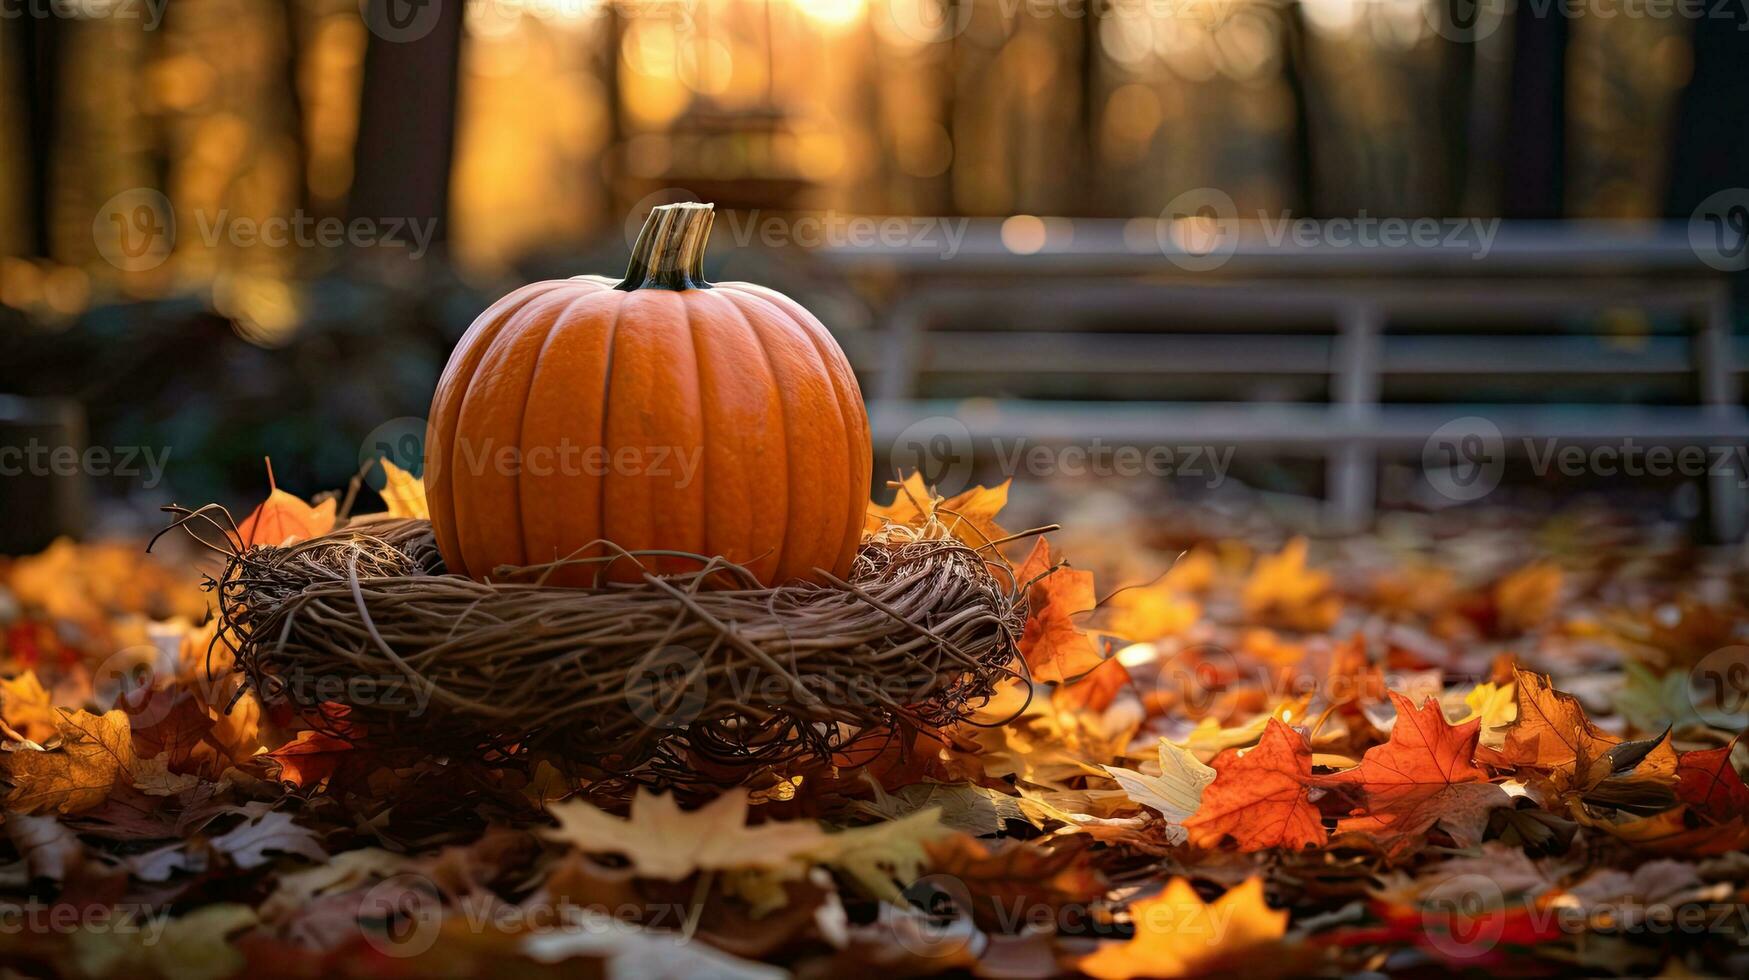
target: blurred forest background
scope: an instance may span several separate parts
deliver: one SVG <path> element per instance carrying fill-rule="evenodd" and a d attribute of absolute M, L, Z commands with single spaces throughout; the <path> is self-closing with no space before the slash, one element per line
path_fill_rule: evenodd
<path fill-rule="evenodd" d="M 1248 213 L 1685 220 L 1702 197 L 1749 179 L 1749 90 L 1742 5 L 1707 5 L 1707 16 L 1607 16 L 1554 4 L 1484 5 L 1470 28 L 1443 0 L 1126 0 L 1050 3 L 1015 0 L 436 0 L 430 33 L 408 42 L 371 32 L 356 0 L 95 0 L 68 0 L 47 17 L 18 0 L 0 21 L 0 393 L 76 401 L 93 443 L 172 447 L 172 489 L 186 503 L 257 493 L 262 454 L 273 454 L 281 483 L 306 490 L 339 484 L 356 470 L 360 441 L 387 420 L 420 415 L 452 341 L 489 299 L 523 280 L 620 268 L 628 213 L 678 187 L 725 208 L 889 214 L 1151 217 L 1185 188 L 1220 186 Z M 393 249 L 285 248 L 204 240 L 195 225 L 216 215 L 436 220 L 436 246 L 419 259 Z M 877 275 L 846 279 L 801 257 L 735 250 L 717 276 L 760 280 L 803 297 L 840 333 L 866 328 L 892 288 Z M 115 196 L 141 187 L 163 193 L 178 224 L 173 249 L 151 268 L 122 269 L 99 253 L 91 227 Z"/>

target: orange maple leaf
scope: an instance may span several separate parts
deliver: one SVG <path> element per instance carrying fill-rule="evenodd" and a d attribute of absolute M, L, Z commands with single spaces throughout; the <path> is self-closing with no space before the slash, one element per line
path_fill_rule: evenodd
<path fill-rule="evenodd" d="M 1397 710 L 1397 720 L 1386 743 L 1369 748 L 1358 766 L 1321 780 L 1327 784 L 1354 784 L 1364 793 L 1364 804 L 1338 823 L 1337 832 L 1359 832 L 1379 837 L 1392 857 L 1408 855 L 1425 841 L 1425 833 L 1438 822 L 1461 847 L 1479 845 L 1491 809 L 1510 804 L 1510 798 L 1473 760 L 1479 734 L 1480 718 L 1455 726 L 1446 721 L 1438 701 L 1431 696 L 1417 709 L 1405 695 L 1389 692 Z"/>
<path fill-rule="evenodd" d="M 1270 909 L 1265 901 L 1262 879 L 1253 876 L 1206 904 L 1184 878 L 1171 878 L 1161 895 L 1132 903 L 1129 912 L 1136 934 L 1126 942 L 1109 942 L 1075 962 L 1074 966 L 1087 975 L 1104 980 L 1128 980 L 1139 977 L 1171 977 L 1209 974 L 1234 970 L 1244 961 L 1245 973 L 1255 973 L 1257 950 L 1279 943 L 1286 931 L 1288 911 Z"/>
<path fill-rule="evenodd" d="M 269 497 L 238 525 L 237 530 L 244 546 L 260 545 L 283 546 L 319 536 L 333 529 L 335 523 L 336 501 L 331 498 L 313 507 L 294 495 L 277 488 L 270 461 L 267 466 L 270 489 Z"/>
<path fill-rule="evenodd" d="M 1546 676 L 1514 667 L 1517 717 L 1507 730 L 1501 750 L 1479 749 L 1476 758 L 1501 768 L 1524 767 L 1549 774 L 1547 778 L 1536 783 L 1555 795 L 1613 807 L 1626 807 L 1646 813 L 1675 804 L 1678 759 L 1667 735 L 1630 742 L 1596 727 L 1577 698 L 1553 688 Z"/>
<path fill-rule="evenodd" d="M 1077 678 L 1100 666 L 1102 659 L 1091 637 L 1075 624 L 1073 617 L 1093 610 L 1097 604 L 1092 573 L 1064 566 L 1054 568 L 1048 543 L 1041 537 L 1036 542 L 1031 553 L 1015 573 L 1017 584 L 1028 584 L 1028 616 L 1019 648 L 1034 680 L 1061 683 Z"/>
<path fill-rule="evenodd" d="M 1554 689 L 1547 676 L 1515 667 L 1517 718 L 1507 730 L 1501 754 L 1510 764 L 1549 770 L 1572 768 L 1582 759 L 1588 763 L 1601 757 L 1622 739 L 1601 730 L 1592 723 L 1582 705 L 1573 696 Z"/>
<path fill-rule="evenodd" d="M 1184 822 L 1191 843 L 1208 849 L 1219 845 L 1224 838 L 1231 835 L 1241 851 L 1255 851 L 1275 847 L 1298 848 L 1323 845 L 1327 838 L 1318 810 L 1309 800 L 1308 785 L 1311 780 L 1311 753 L 1303 734 L 1271 717 L 1258 744 L 1248 750 L 1226 749 L 1210 762 L 1217 776 L 1204 792 L 1197 812 Z"/>
<path fill-rule="evenodd" d="M 1115 656 L 1104 661 L 1077 681 L 1056 688 L 1052 693 L 1052 705 L 1062 711 L 1073 713 L 1085 711 L 1098 713 L 1108 709 L 1121 691 L 1132 683 L 1132 678 L 1128 671 Z"/>

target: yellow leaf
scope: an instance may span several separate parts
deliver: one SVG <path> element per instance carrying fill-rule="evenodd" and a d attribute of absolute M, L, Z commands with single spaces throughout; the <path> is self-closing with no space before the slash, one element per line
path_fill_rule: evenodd
<path fill-rule="evenodd" d="M 153 757 L 137 759 L 131 773 L 134 786 L 148 795 L 157 796 L 171 796 L 199 785 L 200 779 L 193 774 L 175 773 L 169 769 L 167 751 Z"/>
<path fill-rule="evenodd" d="M 1109 942 L 1075 964 L 1083 972 L 1100 980 L 1127 980 L 1138 977 L 1173 977 L 1209 973 L 1237 967 L 1247 955 L 1280 941 L 1285 934 L 1288 917 L 1286 910 L 1273 910 L 1265 903 L 1262 879 L 1253 877 L 1232 888 L 1211 904 L 1205 904 L 1184 878 L 1173 878 L 1160 896 L 1132 903 L 1130 910 L 1136 933 L 1128 942 Z"/>
<path fill-rule="evenodd" d="M 679 882 L 699 871 L 722 872 L 725 888 L 754 905 L 755 914 L 781 907 L 786 898 L 782 883 L 799 879 L 814 865 L 828 865 L 848 875 L 874 897 L 896 902 L 902 898 L 898 882 L 915 880 L 927 860 L 924 843 L 955 833 L 941 822 L 939 809 L 930 808 L 896 820 L 830 833 L 812 821 L 774 822 L 747 827 L 748 792 L 737 788 L 693 811 L 682 811 L 672 797 L 640 792 L 633 800 L 629 818 L 619 818 L 577 798 L 547 807 L 561 826 L 543 834 L 586 853 L 611 853 L 623 856 L 638 876 Z"/>
<path fill-rule="evenodd" d="M 1189 750 L 1161 738 L 1159 746 L 1159 766 L 1162 773 L 1157 776 L 1120 767 L 1106 766 L 1101 767 L 1116 780 L 1133 802 L 1156 811 L 1165 819 L 1167 826 L 1166 836 L 1169 843 L 1182 843 L 1187 837 L 1181 822 L 1196 812 L 1200 804 L 1203 791 L 1216 778 L 1215 770 L 1199 761 Z"/>
<path fill-rule="evenodd" d="M 747 827 L 747 791 L 737 788 L 693 811 L 683 811 L 672 795 L 657 795 L 640 791 L 632 802 L 629 819 L 612 815 L 579 798 L 547 807 L 561 826 L 545 832 L 546 837 L 569 844 L 586 853 L 613 853 L 623 855 L 639 875 L 666 880 L 681 880 L 700 870 L 771 867 L 793 861 L 825 838 L 825 833 L 812 823 L 772 823 Z"/>
<path fill-rule="evenodd" d="M 1509 574 L 1494 586 L 1493 597 L 1502 633 L 1508 634 L 1519 633 L 1536 626 L 1550 618 L 1559 599 L 1563 583 L 1563 574 L 1559 567 L 1544 561 L 1528 565 Z"/>
<path fill-rule="evenodd" d="M 1161 580 L 1162 584 L 1179 592 L 1197 594 L 1207 591 L 1213 584 L 1218 571 L 1215 555 L 1204 547 L 1198 547 L 1180 555 Z"/>
<path fill-rule="evenodd" d="M 61 745 L 53 749 L 21 748 L 4 754 L 5 775 L 14 785 L 4 804 L 6 809 L 29 813 L 52 812 L 71 814 L 86 811 L 104 803 L 119 778 L 130 776 L 135 760 L 129 717 L 119 708 L 98 716 L 85 711 L 63 712 L 57 728 Z"/>
<path fill-rule="evenodd" d="M 390 459 L 384 457 L 379 460 L 386 477 L 385 486 L 379 491 L 388 507 L 388 512 L 391 517 L 429 519 L 429 509 L 422 481 L 399 467 Z"/>
<path fill-rule="evenodd" d="M 914 471 L 899 488 L 891 505 L 870 504 L 865 521 L 866 531 L 878 531 L 887 523 L 919 528 L 933 518 L 946 525 L 952 535 L 974 548 L 1005 537 L 1007 533 L 994 522 L 998 514 L 1006 504 L 1011 480 L 994 487 L 974 487 L 950 498 L 943 499 L 924 483 L 920 474 Z"/>
<path fill-rule="evenodd" d="M 1474 686 L 1462 699 L 1468 713 L 1452 722 L 1457 725 L 1480 717 L 1479 744 L 1499 750 L 1504 744 L 1507 729 L 1517 717 L 1515 686 L 1511 681 L 1501 686 L 1489 681 Z"/>
<path fill-rule="evenodd" d="M 941 822 L 939 809 L 930 808 L 896 820 L 890 820 L 824 835 L 824 841 L 808 848 L 803 855 L 810 862 L 830 866 L 846 874 L 873 897 L 899 903 L 903 899 L 897 882 L 910 883 L 920 876 L 928 858 L 924 843 L 951 836 L 956 832 Z"/>
<path fill-rule="evenodd" d="M 1330 574 L 1306 568 L 1308 541 L 1303 537 L 1295 537 L 1277 554 L 1260 557 L 1243 587 L 1241 597 L 1243 611 L 1249 621 L 1264 625 L 1311 632 L 1329 630 L 1341 614 L 1342 600 L 1333 593 Z"/>
<path fill-rule="evenodd" d="M 1256 744 L 1261 738 L 1271 717 L 1289 723 L 1305 713 L 1304 699 L 1282 704 L 1270 712 L 1259 714 L 1242 724 L 1223 728 L 1213 717 L 1205 717 L 1183 738 L 1173 743 L 1186 750 L 1205 763 L 1228 748 L 1239 748 Z"/>
<path fill-rule="evenodd" d="M 174 976 L 188 980 L 221 980 L 237 973 L 247 964 L 243 955 L 231 942 L 233 936 L 260 923 L 257 914 L 249 906 L 233 903 L 223 903 L 204 906 L 166 925 L 159 921 L 131 921 L 128 929 L 82 930 L 74 933 L 73 945 L 76 959 L 84 973 L 95 976 L 136 975 Z"/>
<path fill-rule="evenodd" d="M 34 670 L 27 670 L 15 678 L 0 680 L 0 718 L 17 733 L 32 741 L 41 742 L 49 740 L 58 730 L 59 715 L 47 690 L 43 687 Z"/>
<path fill-rule="evenodd" d="M 1159 582 L 1147 586 L 1120 590 L 1111 597 L 1107 605 L 1112 611 L 1109 632 L 1133 641 L 1150 641 L 1182 634 L 1197 622 L 1201 615 L 1201 605 L 1164 582 Z"/>

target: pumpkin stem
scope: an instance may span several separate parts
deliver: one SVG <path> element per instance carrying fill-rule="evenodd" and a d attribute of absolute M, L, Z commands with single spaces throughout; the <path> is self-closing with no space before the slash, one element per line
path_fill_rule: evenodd
<path fill-rule="evenodd" d="M 708 238 L 714 219 L 713 204 L 683 202 L 658 206 L 652 209 L 633 249 L 625 278 L 615 288 L 626 291 L 647 288 L 678 290 L 711 288 L 703 274 L 703 260 Z"/>

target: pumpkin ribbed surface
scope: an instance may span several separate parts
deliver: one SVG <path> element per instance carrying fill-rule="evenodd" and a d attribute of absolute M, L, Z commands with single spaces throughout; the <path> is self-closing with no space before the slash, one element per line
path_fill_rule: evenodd
<path fill-rule="evenodd" d="M 427 425 L 426 488 L 439 547 L 450 570 L 482 579 L 500 564 L 523 565 L 604 554 L 603 539 L 629 550 L 665 550 L 726 558 L 747 566 L 766 585 L 815 577 L 816 567 L 844 576 L 862 532 L 871 468 L 868 422 L 858 385 L 839 346 L 820 322 L 798 304 L 775 291 L 740 283 L 636 286 L 631 276 L 623 283 L 596 276 L 536 283 L 507 295 L 482 314 L 459 341 L 438 383 Z M 644 559 L 657 572 L 693 570 L 697 561 L 677 556 Z M 563 569 L 551 581 L 586 585 L 595 574 L 588 566 Z M 636 569 L 622 560 L 614 569 L 615 580 L 636 580 Z"/>

